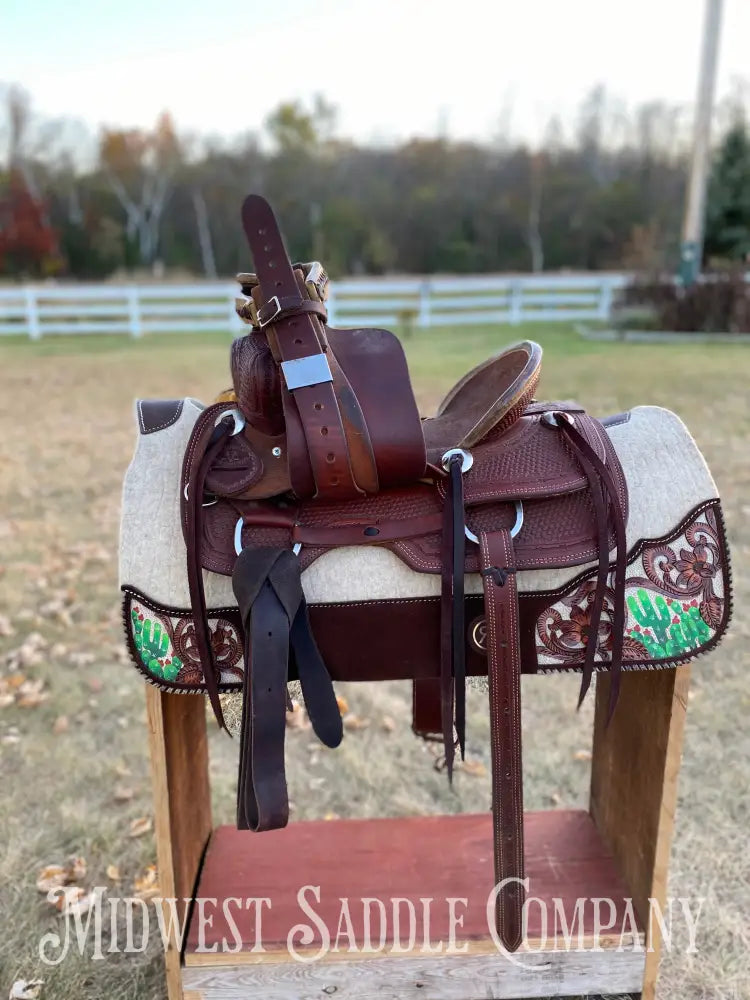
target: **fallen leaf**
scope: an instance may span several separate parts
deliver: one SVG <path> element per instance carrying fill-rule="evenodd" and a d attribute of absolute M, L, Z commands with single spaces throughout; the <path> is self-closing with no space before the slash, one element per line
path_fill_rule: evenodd
<path fill-rule="evenodd" d="M 134 887 L 136 897 L 144 900 L 148 900 L 160 895 L 161 891 L 158 881 L 158 875 L 156 866 L 150 865 L 146 870 L 143 876 L 134 880 Z"/>
<path fill-rule="evenodd" d="M 30 691 L 29 693 L 19 694 L 16 701 L 17 706 L 21 708 L 35 708 L 47 701 L 49 696 L 48 692 L 34 691 Z"/>
<path fill-rule="evenodd" d="M 118 803 L 122 803 L 130 801 L 134 796 L 135 792 L 133 788 L 125 786 L 117 786 L 114 791 L 114 801 Z"/>
<path fill-rule="evenodd" d="M 119 870 L 118 866 L 111 864 L 106 867 L 106 874 L 109 879 L 116 882 L 121 880 L 122 877 Z"/>
<path fill-rule="evenodd" d="M 324 815 L 324 821 L 332 821 L 340 819 L 340 816 L 334 812 L 329 812 Z"/>
<path fill-rule="evenodd" d="M 62 905 L 58 907 L 62 915 L 66 916 L 79 915 L 84 915 L 90 908 L 95 898 L 93 893 L 86 893 L 81 887 L 70 887 L 65 890 L 65 894 L 61 901 Z"/>
<path fill-rule="evenodd" d="M 460 770 L 472 777 L 481 777 L 486 775 L 487 771 L 486 767 L 482 761 L 474 759 L 468 758 L 466 760 L 460 761 L 455 765 L 457 770 Z"/>
<path fill-rule="evenodd" d="M 137 838 L 151 831 L 152 827 L 152 820 L 148 817 L 140 817 L 133 820 L 130 825 L 129 836 L 132 838 Z"/>
<path fill-rule="evenodd" d="M 350 712 L 349 705 L 346 699 L 342 695 L 337 695 L 336 700 L 340 713 L 343 716 Z"/>
<path fill-rule="evenodd" d="M 349 713 L 343 717 L 343 727 L 349 731 L 355 731 L 367 728 L 370 724 L 370 720 L 362 718 L 353 713 Z"/>
<path fill-rule="evenodd" d="M 592 758 L 592 754 L 590 750 L 576 750 L 573 755 L 573 759 L 576 761 L 590 761 Z"/>
<path fill-rule="evenodd" d="M 292 701 L 292 710 L 286 712 L 286 728 L 306 730 L 311 728 L 311 724 L 305 711 L 299 703 Z"/>
<path fill-rule="evenodd" d="M 35 979 L 30 981 L 20 980 L 15 981 L 11 987 L 9 995 L 9 1000 L 37 1000 L 41 995 L 41 991 L 44 981 L 40 979 Z"/>
<path fill-rule="evenodd" d="M 15 702 L 15 695 L 11 693 L 7 692 L 5 693 L 0 693 L 0 709 L 8 707 Z"/>
<path fill-rule="evenodd" d="M 53 904 L 58 911 L 64 915 L 66 915 L 71 912 L 70 908 L 76 904 L 85 897 L 86 891 L 82 887 L 76 886 L 66 887 L 63 892 L 56 896 Z"/>
<path fill-rule="evenodd" d="M 132 772 L 125 764 L 120 763 L 115 766 L 115 772 L 119 777 L 123 778 L 131 776 Z"/>
<path fill-rule="evenodd" d="M 9 637 L 15 634 L 15 631 L 9 619 L 5 616 L 0 615 L 0 637 Z"/>
<path fill-rule="evenodd" d="M 386 732 L 392 732 L 395 730 L 396 726 L 395 720 L 391 717 L 386 715 L 382 718 L 381 723 L 381 729 Z"/>
<path fill-rule="evenodd" d="M 66 883 L 66 872 L 64 867 L 59 865 L 48 865 L 43 868 L 37 877 L 36 884 L 37 890 L 41 893 L 46 895 L 50 890 L 64 886 Z"/>
<path fill-rule="evenodd" d="M 26 678 L 24 674 L 20 672 L 15 672 L 7 677 L 5 680 L 5 684 L 11 689 L 18 689 L 26 682 Z"/>
<path fill-rule="evenodd" d="M 65 869 L 68 883 L 78 882 L 85 878 L 87 871 L 87 863 L 84 857 L 71 856 L 66 863 Z"/>
<path fill-rule="evenodd" d="M 63 715 L 56 719 L 52 730 L 54 735 L 60 735 L 68 731 L 69 727 L 69 722 L 68 717 Z"/>

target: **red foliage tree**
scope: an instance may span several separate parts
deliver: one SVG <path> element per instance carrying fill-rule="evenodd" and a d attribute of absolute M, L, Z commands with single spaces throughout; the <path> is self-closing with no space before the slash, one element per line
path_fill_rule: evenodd
<path fill-rule="evenodd" d="M 45 206 L 32 196 L 20 172 L 13 169 L 10 174 L 5 193 L 0 199 L 0 273 L 21 275 L 26 274 L 37 276 L 53 273 L 61 267 L 61 258 L 57 233 L 50 224 L 45 211 Z"/>

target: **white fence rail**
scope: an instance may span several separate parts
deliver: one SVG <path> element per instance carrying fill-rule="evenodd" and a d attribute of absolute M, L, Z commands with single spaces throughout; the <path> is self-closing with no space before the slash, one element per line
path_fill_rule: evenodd
<path fill-rule="evenodd" d="M 528 321 L 608 320 L 615 292 L 628 282 L 627 274 L 571 274 L 561 275 L 503 276 L 342 280 L 332 284 L 329 302 L 329 323 L 340 327 L 373 325 L 425 327 L 456 324 L 503 323 L 517 324 Z M 182 285 L 24 285 L 0 289 L 0 335 L 24 335 L 36 339 L 51 334 L 123 333 L 134 337 L 157 332 L 242 330 L 244 326 L 235 314 L 236 285 L 228 282 Z"/>

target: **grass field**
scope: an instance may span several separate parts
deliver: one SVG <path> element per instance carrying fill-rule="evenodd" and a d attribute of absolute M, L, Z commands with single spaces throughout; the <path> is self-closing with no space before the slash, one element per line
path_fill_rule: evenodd
<path fill-rule="evenodd" d="M 164 996 L 160 952 L 153 946 L 146 954 L 94 962 L 70 957 L 57 968 L 44 967 L 37 958 L 38 938 L 61 922 L 34 885 L 40 868 L 76 855 L 87 859 L 86 886 L 103 885 L 124 897 L 155 860 L 152 833 L 130 837 L 131 823 L 151 814 L 142 681 L 123 658 L 116 566 L 120 482 L 134 445 L 133 398 L 193 395 L 207 401 L 228 384 L 228 337 L 171 335 L 138 341 L 99 337 L 0 342 L 0 923 L 0 997 L 16 979 L 44 978 L 42 1000 L 155 1000 Z M 735 612 L 732 632 L 715 653 L 695 663 L 669 890 L 673 896 L 706 897 L 696 955 L 666 955 L 659 996 L 684 999 L 750 997 L 748 918 L 750 911 L 750 791 L 747 774 L 750 746 L 749 622 L 744 612 L 750 598 L 750 581 L 744 570 L 750 556 L 750 349 L 731 346 L 612 345 L 583 342 L 566 326 L 420 331 L 405 341 L 420 407 L 426 414 L 464 370 L 520 335 L 539 339 L 546 351 L 541 396 L 579 399 L 600 416 L 644 402 L 670 406 L 685 419 L 706 455 L 722 493 L 733 551 Z M 432 766 L 432 755 L 410 735 L 408 690 L 396 684 L 354 687 L 345 692 L 352 711 L 371 724 L 348 735 L 336 753 L 322 750 L 305 731 L 289 730 L 289 774 L 295 818 L 483 810 L 489 805 L 489 779 L 480 766 L 459 775 L 452 791 Z M 526 807 L 587 804 L 591 705 L 575 714 L 576 678 L 527 678 L 524 683 Z M 212 761 L 216 820 L 233 821 L 234 750 L 229 740 L 213 734 Z M 488 728 L 482 697 L 474 693 L 470 705 L 469 756 L 487 764 Z"/>

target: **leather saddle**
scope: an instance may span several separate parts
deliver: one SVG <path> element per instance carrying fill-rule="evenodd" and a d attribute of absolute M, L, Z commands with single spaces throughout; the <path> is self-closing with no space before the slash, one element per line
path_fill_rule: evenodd
<path fill-rule="evenodd" d="M 341 741 L 342 726 L 329 672 L 312 628 L 300 574 L 328 551 L 346 547 L 387 548 L 411 569 L 440 578 L 439 677 L 418 692 L 437 704 L 447 772 L 465 748 L 466 574 L 478 574 L 482 587 L 492 739 L 492 775 L 496 880 L 504 884 L 497 898 L 497 930 L 509 950 L 522 941 L 523 832 L 520 717 L 521 631 L 517 578 L 523 571 L 596 564 L 596 578 L 587 597 L 589 634 L 597 636 L 604 618 L 611 624 L 612 711 L 616 704 L 623 653 L 628 490 L 621 465 L 604 427 L 576 404 L 533 402 L 541 364 L 541 347 L 524 341 L 466 374 L 446 397 L 435 416 L 420 420 L 400 342 L 388 330 L 334 330 L 326 325 L 326 276 L 319 264 L 291 265 L 271 206 L 259 196 L 249 196 L 241 214 L 257 273 L 239 275 L 243 296 L 237 311 L 252 328 L 231 347 L 232 392 L 199 414 L 185 451 L 181 483 L 181 516 L 197 650 L 207 693 L 221 725 L 220 678 L 204 593 L 203 571 L 231 576 L 244 636 L 243 704 L 237 826 L 261 831 L 285 825 L 289 816 L 283 760 L 287 681 L 298 678 L 315 733 L 330 747 Z M 581 699 L 589 687 L 599 646 L 592 641 L 584 653 Z M 336 636 L 327 635 L 324 646 L 337 647 Z"/>
<path fill-rule="evenodd" d="M 542 349 L 524 340 L 465 374 L 430 418 L 420 420 L 401 343 L 387 330 L 332 330 L 326 323 L 327 276 L 319 263 L 292 265 L 272 211 L 262 197 L 250 196 L 241 213 L 257 273 L 240 275 L 239 313 L 250 329 L 231 346 L 232 389 L 207 408 L 193 399 L 137 401 L 138 443 L 124 483 L 120 555 L 123 618 L 130 657 L 145 677 L 164 691 L 207 694 L 220 725 L 224 724 L 220 694 L 242 690 L 237 826 L 258 831 L 285 826 L 289 816 L 283 750 L 290 683 L 300 687 L 315 734 L 330 747 L 340 743 L 343 728 L 332 682 L 407 679 L 413 681 L 415 733 L 441 741 L 448 777 L 466 745 L 466 678 L 488 678 L 497 930 L 507 950 L 516 949 L 523 939 L 524 877 L 520 673 L 580 671 L 582 699 L 598 669 L 610 671 L 610 714 L 616 706 L 622 671 L 671 667 L 715 647 L 728 626 L 732 601 L 728 549 L 717 487 L 689 431 L 673 412 L 649 405 L 597 421 L 576 403 L 535 401 Z"/>

